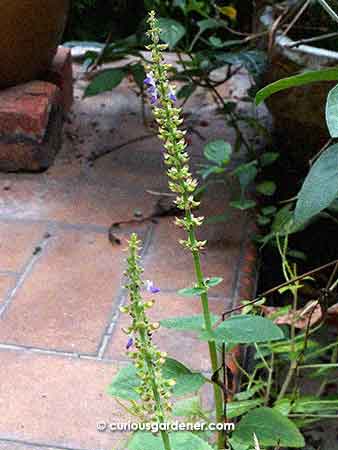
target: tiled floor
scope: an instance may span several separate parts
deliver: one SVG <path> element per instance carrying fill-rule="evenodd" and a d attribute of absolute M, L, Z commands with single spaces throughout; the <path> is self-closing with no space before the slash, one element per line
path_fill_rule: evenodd
<path fill-rule="evenodd" d="M 179 298 L 176 291 L 193 283 L 193 273 L 190 257 L 176 242 L 181 232 L 174 227 L 172 218 L 163 218 L 156 223 L 121 225 L 117 233 L 122 245 L 112 245 L 108 239 L 108 229 L 112 223 L 133 219 L 135 212 L 144 216 L 153 212 L 158 197 L 148 191 L 167 191 L 160 144 L 142 124 L 138 99 L 124 84 L 113 94 L 102 95 L 94 99 L 80 100 L 83 82 L 79 81 L 76 86 L 76 101 L 73 114 L 65 127 L 64 145 L 53 167 L 41 174 L 0 174 L 0 423 L 0 450 L 9 450 L 41 448 L 54 449 L 108 450 L 119 447 L 119 435 L 96 432 L 96 421 L 122 421 L 124 414 L 116 403 L 106 393 L 106 388 L 118 368 L 125 363 L 125 339 L 119 331 L 128 318 L 120 317 L 118 306 L 127 300 L 122 289 L 126 242 L 131 231 L 138 231 L 143 243 L 142 261 L 146 278 L 152 279 L 162 290 L 152 314 L 157 318 L 200 313 L 198 299 Z M 204 225 L 201 235 L 209 240 L 208 252 L 201 256 L 206 275 L 223 277 L 225 281 L 212 292 L 211 307 L 217 313 L 237 301 L 245 282 L 252 288 L 252 252 L 248 246 L 249 220 L 246 216 L 232 212 L 228 224 Z M 194 369 L 209 370 L 206 347 L 192 336 L 161 330 L 156 338 L 159 345 L 171 355 L 180 358 Z M 208 139 L 222 137 L 233 141 L 233 132 L 224 129 L 222 118 L 213 116 L 209 108 L 201 108 L 194 121 L 199 134 L 191 133 L 189 150 L 194 167 L 201 161 L 203 146 Z M 230 210 L 227 195 L 221 187 L 208 193 L 201 212 L 217 214 Z M 111 147 L 111 152 L 93 162 L 92 153 L 105 153 Z M 206 103 L 206 98 L 196 98 L 196 102 Z"/>

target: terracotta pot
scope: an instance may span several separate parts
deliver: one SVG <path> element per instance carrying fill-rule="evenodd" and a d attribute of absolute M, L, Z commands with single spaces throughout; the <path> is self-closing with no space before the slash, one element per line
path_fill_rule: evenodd
<path fill-rule="evenodd" d="M 35 79 L 48 68 L 54 56 L 64 30 L 69 7 L 70 0 L 1 0 L 0 29 L 0 89 L 26 82 Z"/>

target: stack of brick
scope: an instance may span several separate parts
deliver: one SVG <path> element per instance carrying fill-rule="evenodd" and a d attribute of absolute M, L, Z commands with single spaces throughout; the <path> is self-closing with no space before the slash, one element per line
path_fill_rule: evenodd
<path fill-rule="evenodd" d="M 24 84 L 0 91 L 0 170 L 8 172 L 17 171 L 42 171 L 49 167 L 53 161 L 61 145 L 62 139 L 62 130 L 65 114 L 70 110 L 73 100 L 73 80 L 71 54 L 69 49 L 59 47 L 51 68 L 47 71 L 42 80 L 37 80 Z"/>

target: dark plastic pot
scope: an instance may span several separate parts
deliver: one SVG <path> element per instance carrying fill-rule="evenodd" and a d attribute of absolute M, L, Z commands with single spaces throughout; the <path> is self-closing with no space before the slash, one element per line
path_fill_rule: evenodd
<path fill-rule="evenodd" d="M 329 138 L 325 120 L 325 105 L 327 96 L 330 90 L 337 83 L 333 82 L 319 82 L 283 91 L 271 96 L 266 103 L 274 119 L 276 132 L 281 134 L 283 145 L 295 152 L 295 157 L 301 161 L 307 161 Z M 295 42 L 281 33 L 277 33 L 275 40 L 274 51 L 269 69 L 265 77 L 265 84 L 270 83 L 306 70 L 313 70 L 338 65 L 338 53 L 328 50 L 307 45 L 295 45 Z M 274 20 L 272 7 L 267 7 L 260 18 L 261 26 L 265 29 L 271 29 Z"/>
<path fill-rule="evenodd" d="M 0 29 L 0 89 L 26 82 L 35 79 L 45 71 L 51 63 L 61 39 L 66 23 L 69 8 L 70 0 L 1 0 Z"/>

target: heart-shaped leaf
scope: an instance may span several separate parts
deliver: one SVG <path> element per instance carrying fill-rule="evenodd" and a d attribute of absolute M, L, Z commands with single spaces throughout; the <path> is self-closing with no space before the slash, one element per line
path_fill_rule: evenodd
<path fill-rule="evenodd" d="M 314 164 L 306 178 L 299 193 L 295 211 L 295 220 L 296 224 L 303 224 L 330 205 L 335 200 L 338 195 L 338 144 L 334 144 L 324 151 Z"/>
<path fill-rule="evenodd" d="M 245 444 L 251 444 L 253 440 L 253 434 L 255 433 L 259 441 L 262 446 L 272 447 L 276 446 L 297 448 L 305 446 L 304 438 L 294 423 L 277 411 L 273 409 L 264 407 L 263 407 L 250 411 L 239 423 L 233 435 L 234 439 Z"/>

